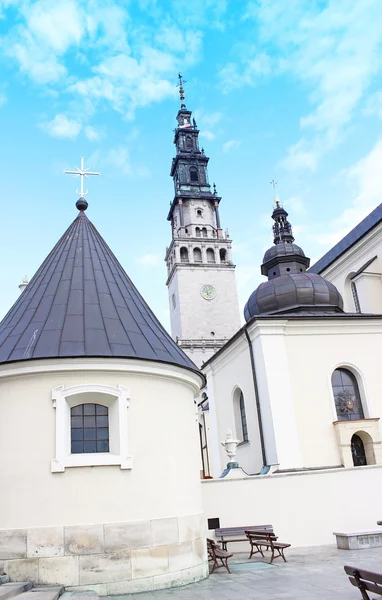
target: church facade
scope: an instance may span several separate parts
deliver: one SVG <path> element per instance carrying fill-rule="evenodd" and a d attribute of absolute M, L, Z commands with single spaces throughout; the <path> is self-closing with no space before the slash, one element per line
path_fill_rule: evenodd
<path fill-rule="evenodd" d="M 201 423 L 206 429 L 210 473 L 217 477 L 225 467 L 226 458 L 220 443 L 227 429 L 233 429 L 239 442 L 237 457 L 241 467 L 249 474 L 260 473 L 264 467 L 271 466 L 278 472 L 382 464 L 380 417 L 382 413 L 382 388 L 379 374 L 382 337 L 382 317 L 377 310 L 382 298 L 380 263 L 382 251 L 381 224 L 381 206 L 374 211 L 334 249 L 309 270 L 309 260 L 301 249 L 295 245 L 287 214 L 277 201 L 273 214 L 274 244 L 265 254 L 261 270 L 268 278 L 250 297 L 245 308 L 246 323 L 225 346 L 202 366 L 208 381 L 201 407 Z M 361 312 L 359 297 L 366 310 Z M 342 293 L 347 303 L 345 313 Z M 323 278 L 328 271 L 332 276 Z"/>
<path fill-rule="evenodd" d="M 219 517 L 222 527 L 272 523 L 278 534 L 295 545 L 331 544 L 334 528 L 364 528 L 370 520 L 380 519 L 382 454 L 380 419 L 382 412 L 382 383 L 379 375 L 382 337 L 382 204 L 314 265 L 295 242 L 286 210 L 277 199 L 273 213 L 273 243 L 264 256 L 260 271 L 267 278 L 247 299 L 244 327 L 240 323 L 231 240 L 223 230 L 219 212 L 220 198 L 208 182 L 208 158 L 199 146 L 199 130 L 184 102 L 184 91 L 180 80 L 181 102 L 174 139 L 176 154 L 171 167 L 175 194 L 170 208 L 171 240 L 165 254 L 172 337 L 165 331 L 86 214 L 87 202 L 81 197 L 76 204 L 78 214 L 0 324 L 0 472 L 3 491 L 0 500 L 0 566 L 12 579 L 64 585 L 71 590 L 93 590 L 102 596 L 132 593 L 188 584 L 209 576 L 206 552 L 207 519 Z M 236 459 L 243 470 L 238 478 L 221 477 L 228 461 L 221 444 L 230 429 L 238 443 Z M 373 489 L 372 497 L 363 493 L 354 501 L 354 490 Z M 348 510 L 349 499 L 357 508 Z"/>

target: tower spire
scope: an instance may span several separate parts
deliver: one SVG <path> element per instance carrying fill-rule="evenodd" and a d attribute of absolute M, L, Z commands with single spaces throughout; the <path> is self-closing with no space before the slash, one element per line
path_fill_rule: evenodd
<path fill-rule="evenodd" d="M 183 79 L 183 78 L 181 73 L 178 73 L 178 78 L 179 82 L 177 85 L 177 87 L 179 87 L 180 100 L 181 104 L 181 109 L 186 108 L 185 101 L 184 90 L 183 84 L 187 82 Z"/>
<path fill-rule="evenodd" d="M 277 183 L 274 179 L 270 183 L 272 184 L 275 192 L 275 206 L 272 214 L 272 218 L 274 221 L 273 229 L 274 239 L 273 241 L 275 245 L 282 243 L 293 243 L 294 239 L 292 231 L 292 227 L 289 221 L 287 220 L 288 214 L 284 208 L 280 205 L 280 201 L 276 192 L 276 187 Z"/>

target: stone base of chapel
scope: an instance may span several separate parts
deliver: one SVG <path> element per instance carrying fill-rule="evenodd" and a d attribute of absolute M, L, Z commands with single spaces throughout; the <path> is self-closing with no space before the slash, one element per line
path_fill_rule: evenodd
<path fill-rule="evenodd" d="M 14 581 L 28 580 L 36 584 L 60 584 L 70 591 L 81 591 L 92 590 L 101 596 L 134 593 L 180 586 L 199 581 L 208 576 L 208 565 L 206 551 L 206 541 L 203 535 L 203 515 L 189 515 L 147 521 L 83 525 L 26 529 L 0 530 L 0 568 Z"/>

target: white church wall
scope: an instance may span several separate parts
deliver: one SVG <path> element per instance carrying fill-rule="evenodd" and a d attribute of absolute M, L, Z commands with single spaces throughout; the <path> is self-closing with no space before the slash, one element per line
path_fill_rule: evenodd
<path fill-rule="evenodd" d="M 176 312 L 170 316 L 175 319 L 172 325 L 172 336 L 177 330 L 179 337 L 187 339 L 230 338 L 240 327 L 239 311 L 234 268 L 222 267 L 219 271 L 215 265 L 209 269 L 208 265 L 201 266 L 197 265 L 192 271 L 188 266 L 184 268 L 178 267 L 177 279 L 173 278 L 169 286 L 169 297 L 178 289 L 180 323 Z M 204 285 L 213 285 L 217 293 L 212 300 L 207 300 L 202 297 L 201 290 Z"/>
<path fill-rule="evenodd" d="M 289 360 L 289 371 L 292 384 L 296 423 L 304 467 L 335 466 L 342 463 L 340 450 L 333 422 L 337 420 L 331 383 L 331 377 L 334 370 L 339 367 L 348 368 L 355 374 L 360 391 L 365 417 L 380 418 L 382 414 L 382 382 L 380 376 L 380 350 L 382 342 L 382 320 L 356 319 L 346 320 L 338 318 L 327 320 L 290 320 L 285 328 L 285 342 Z M 290 432 L 286 426 L 283 436 L 288 439 Z"/>
<path fill-rule="evenodd" d="M 378 224 L 373 230 L 366 235 L 337 259 L 334 263 L 330 265 L 320 274 L 335 285 L 343 297 L 345 312 L 356 312 L 356 309 L 351 288 L 351 276 L 355 275 L 367 262 L 377 256 L 377 259 L 366 269 L 366 273 L 373 273 L 377 275 L 370 280 L 370 274 L 366 283 L 362 277 L 355 280 L 357 290 L 359 297 L 361 312 L 382 314 L 382 284 L 381 280 L 382 268 L 382 224 Z"/>
<path fill-rule="evenodd" d="M 227 527 L 272 524 L 279 539 L 298 547 L 331 544 L 335 543 L 334 531 L 346 532 L 376 530 L 376 521 L 380 519 L 380 509 L 382 502 L 382 466 L 366 466 L 299 473 L 262 476 L 236 480 L 207 480 L 202 482 L 203 504 L 206 518 L 220 517 L 220 527 Z M 210 531 L 209 536 L 214 534 Z"/>
<path fill-rule="evenodd" d="M 262 464 L 262 457 L 254 391 L 254 386 L 248 345 L 244 333 L 233 342 L 227 349 L 214 360 L 212 367 L 206 367 L 207 385 L 207 391 L 210 407 L 210 424 L 211 432 L 209 440 L 210 446 L 209 452 L 211 464 L 211 473 L 214 477 L 218 477 L 226 467 L 228 460 L 226 453 L 222 447 L 220 442 L 224 440 L 228 429 L 235 431 L 234 400 L 234 394 L 238 387 L 243 392 L 247 421 L 249 441 L 238 446 L 236 458 L 242 468 L 247 472 L 252 474 L 260 471 Z"/>
<path fill-rule="evenodd" d="M 282 320 L 273 321 L 259 320 L 252 324 L 248 329 L 253 347 L 257 376 L 267 464 L 278 464 L 280 469 L 299 468 L 303 466 L 300 441 L 296 424 L 296 414 L 297 408 L 294 401 L 294 389 L 290 374 L 290 363 L 293 358 L 289 355 L 285 340 L 284 328 L 287 322 Z"/>
<path fill-rule="evenodd" d="M 0 469 L 2 485 L 8 492 L 0 495 L 0 558 L 5 561 L 5 570 L 24 578 L 32 575 L 41 583 L 59 583 L 84 588 L 97 586 L 100 594 L 126 593 L 182 584 L 202 578 L 207 575 L 199 473 L 200 469 L 199 443 L 194 401 L 201 379 L 185 369 L 141 361 L 108 359 L 107 365 L 94 359 L 34 361 L 23 364 L 4 365 L 0 369 Z M 118 466 L 68 467 L 62 473 L 51 473 L 50 464 L 55 455 L 55 411 L 52 400 L 52 390 L 61 384 L 64 388 L 85 384 L 129 387 L 128 429 L 132 468 L 127 470 Z"/>

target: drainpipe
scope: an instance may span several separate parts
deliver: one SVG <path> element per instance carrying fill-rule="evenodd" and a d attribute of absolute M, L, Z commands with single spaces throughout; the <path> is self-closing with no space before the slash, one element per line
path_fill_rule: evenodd
<path fill-rule="evenodd" d="M 259 399 L 259 395 L 258 388 L 256 371 L 255 366 L 254 356 L 252 344 L 246 326 L 244 330 L 246 337 L 248 343 L 250 356 L 254 388 L 255 394 L 257 413 L 262 454 L 263 466 L 267 466 L 267 461 L 265 448 L 263 426 L 262 422 L 261 409 Z"/>

